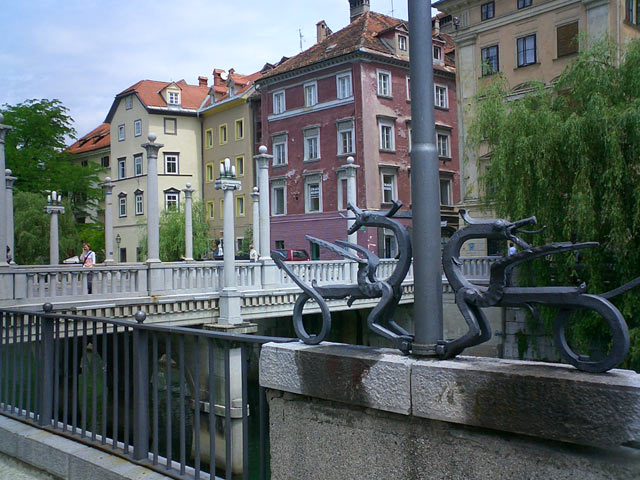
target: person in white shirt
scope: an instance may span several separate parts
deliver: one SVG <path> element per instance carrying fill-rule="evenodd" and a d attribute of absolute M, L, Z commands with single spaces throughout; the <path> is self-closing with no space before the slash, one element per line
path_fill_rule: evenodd
<path fill-rule="evenodd" d="M 259 259 L 259 255 L 257 251 L 252 244 L 250 247 L 249 258 L 251 262 L 257 262 Z"/>
<path fill-rule="evenodd" d="M 92 251 L 90 245 L 87 243 L 83 243 L 83 252 L 80 256 L 80 261 L 83 265 L 83 268 L 89 268 L 94 266 L 96 262 L 96 257 L 95 252 Z M 91 294 L 92 292 L 92 273 L 88 273 L 87 278 L 88 293 Z"/>

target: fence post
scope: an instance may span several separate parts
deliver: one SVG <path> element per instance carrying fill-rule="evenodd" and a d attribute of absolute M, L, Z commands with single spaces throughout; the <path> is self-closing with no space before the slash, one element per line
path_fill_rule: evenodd
<path fill-rule="evenodd" d="M 133 441 L 134 445 L 133 454 L 133 459 L 138 460 L 147 459 L 149 448 L 149 408 L 148 387 L 149 379 L 148 356 L 148 332 L 144 329 L 134 328 L 133 335 L 133 362 L 134 406 L 133 417 L 134 421 L 133 428 Z M 140 325 L 144 322 L 146 315 L 144 311 L 138 311 L 135 315 L 136 320 Z"/>
<path fill-rule="evenodd" d="M 53 411 L 53 387 L 54 365 L 54 334 L 53 319 L 47 317 L 46 314 L 52 312 L 54 306 L 50 303 L 45 303 L 42 308 L 45 313 L 41 318 L 41 325 L 42 351 L 41 364 L 42 368 L 41 373 L 40 409 L 39 416 L 39 425 L 44 426 L 48 426 L 51 424 Z"/>

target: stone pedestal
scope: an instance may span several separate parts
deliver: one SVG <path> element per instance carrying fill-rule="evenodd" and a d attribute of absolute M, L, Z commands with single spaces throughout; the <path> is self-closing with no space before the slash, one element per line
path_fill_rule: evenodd
<path fill-rule="evenodd" d="M 149 142 L 141 145 L 145 150 L 147 157 L 147 193 L 146 191 L 147 207 L 147 263 L 155 263 L 160 262 L 159 253 L 159 205 L 158 174 L 157 159 L 159 149 L 163 147 L 163 144 L 155 143 L 157 136 L 153 133 L 149 133 L 148 138 Z M 150 278 L 150 284 L 152 283 Z"/>
<path fill-rule="evenodd" d="M 347 157 L 347 163 L 342 168 L 347 180 L 347 186 L 346 197 L 347 205 L 350 204 L 357 206 L 357 198 L 356 179 L 357 169 L 360 167 L 354 163 L 355 161 L 353 156 Z M 357 280 L 357 264 L 353 263 L 350 265 L 351 281 L 355 283 Z M 348 218 L 347 223 L 348 229 L 355 223 L 355 214 L 349 209 L 347 213 Z M 348 242 L 355 244 L 358 244 L 357 231 L 348 235 Z"/>
<path fill-rule="evenodd" d="M 115 184 L 111 182 L 111 178 L 106 176 L 105 181 L 101 186 L 105 195 L 105 214 L 104 218 L 105 232 L 105 257 L 104 264 L 110 264 L 115 263 L 114 257 L 113 244 L 114 237 L 113 234 L 113 197 L 112 192 Z"/>

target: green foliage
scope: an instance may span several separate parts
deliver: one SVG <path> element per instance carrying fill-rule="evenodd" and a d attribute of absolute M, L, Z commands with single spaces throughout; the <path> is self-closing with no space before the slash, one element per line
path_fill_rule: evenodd
<path fill-rule="evenodd" d="M 5 104 L 1 110 L 5 117 L 4 122 L 14 128 L 6 135 L 6 164 L 17 178 L 15 189 L 23 192 L 42 193 L 52 190 L 60 192 L 70 200 L 74 214 L 78 217 L 90 216 L 91 208 L 102 196 L 98 177 L 101 167 L 92 163 L 85 167 L 71 161 L 69 155 L 63 152 L 66 148 L 65 140 L 75 137 L 75 131 L 71 125 L 73 120 L 68 114 L 68 110 L 60 101 L 43 99 L 39 100 L 31 99 L 14 106 Z"/>
<path fill-rule="evenodd" d="M 14 203 L 16 205 L 14 221 L 15 231 L 15 245 L 14 260 L 20 265 L 37 264 L 49 264 L 50 216 L 43 211 L 46 204 L 46 197 L 40 194 L 25 192 L 15 192 Z M 74 218 L 68 200 L 64 200 L 65 213 L 59 216 L 59 248 L 61 260 L 79 254 L 81 250 L 81 241 L 76 230 Z"/>
<path fill-rule="evenodd" d="M 91 245 L 91 249 L 96 253 L 96 263 L 102 263 L 106 257 L 104 224 L 100 222 L 95 223 L 88 223 L 78 224 L 77 227 L 78 235 L 80 239 L 80 243 L 88 243 Z"/>
<path fill-rule="evenodd" d="M 247 227 L 244 232 L 244 236 L 242 242 L 242 247 L 240 251 L 236 252 L 237 255 L 249 254 L 250 247 L 253 243 L 253 227 Z"/>
<path fill-rule="evenodd" d="M 179 261 L 185 256 L 185 208 L 183 203 L 179 211 L 163 210 L 160 215 L 159 236 L 160 241 L 159 252 L 161 261 L 166 262 Z M 195 259 L 204 258 L 208 251 L 209 239 L 209 226 L 206 221 L 203 201 L 193 201 L 192 207 L 193 253 Z M 137 259 L 144 261 L 147 256 L 147 246 L 146 223 L 141 223 L 139 227 L 142 233 L 138 245 L 141 258 Z"/>
<path fill-rule="evenodd" d="M 628 44 L 623 55 L 611 43 L 601 43 L 582 53 L 569 65 L 555 84 L 550 89 L 535 84 L 530 92 L 517 101 L 505 102 L 510 90 L 499 76 L 477 99 L 477 115 L 471 129 L 472 145 L 476 150 L 486 145 L 491 153 L 490 165 L 482 179 L 488 198 L 499 216 L 514 219 L 535 215 L 548 229 L 535 240 L 536 244 L 558 241 L 599 241 L 601 246 L 577 255 L 568 254 L 549 261 L 532 262 L 520 277 L 541 286 L 553 282 L 566 285 L 586 280 L 590 292 L 599 293 L 612 289 L 639 275 L 640 254 L 640 93 L 640 40 Z M 634 344 L 626 366 L 640 368 L 640 293 L 636 288 L 615 301 L 628 322 Z M 606 339 L 607 333 L 596 319 L 589 317 L 572 331 L 578 343 L 591 344 L 599 338 Z"/>

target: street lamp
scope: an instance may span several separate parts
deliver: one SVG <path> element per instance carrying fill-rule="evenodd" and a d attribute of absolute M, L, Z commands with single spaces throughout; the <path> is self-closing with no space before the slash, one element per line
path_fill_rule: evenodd
<path fill-rule="evenodd" d="M 121 237 L 118 233 L 115 238 L 118 250 L 118 260 L 119 264 L 121 260 L 120 245 L 121 241 Z"/>

